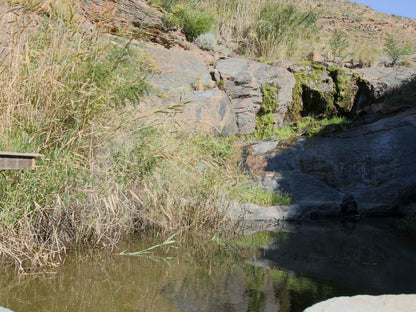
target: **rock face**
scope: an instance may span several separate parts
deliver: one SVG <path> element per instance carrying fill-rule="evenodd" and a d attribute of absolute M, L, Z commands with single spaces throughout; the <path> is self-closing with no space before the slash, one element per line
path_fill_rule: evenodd
<path fill-rule="evenodd" d="M 358 84 L 359 90 L 355 98 L 354 113 L 368 112 L 371 113 L 378 112 L 383 114 L 387 114 L 405 109 L 409 107 L 408 101 L 410 96 L 414 100 L 416 100 L 415 82 L 416 74 L 415 68 L 397 67 L 369 67 L 371 68 L 357 69 L 355 71 L 360 77 Z M 397 99 L 398 95 L 405 93 L 407 85 L 413 92 L 409 90 L 404 96 L 408 99 Z M 389 97 L 394 99 L 389 101 Z"/>
<path fill-rule="evenodd" d="M 416 69 L 403 67 L 374 67 L 359 69 L 351 69 L 334 67 L 322 62 L 313 62 L 306 65 L 290 65 L 289 69 L 295 76 L 297 81 L 292 104 L 289 109 L 289 116 L 293 119 L 308 115 L 321 116 L 329 116 L 336 114 L 350 116 L 371 113 L 380 113 L 384 115 L 407 108 L 408 104 L 404 101 L 390 100 L 402 93 L 406 84 L 413 84 L 416 76 Z"/>
<path fill-rule="evenodd" d="M 376 296 L 358 295 L 360 296 L 348 297 L 338 297 L 327 300 L 314 305 L 304 310 L 304 312 L 356 312 L 390 312 L 394 311 L 407 312 L 415 311 L 416 303 L 416 295 L 388 295 Z"/>
<path fill-rule="evenodd" d="M 180 32 L 174 31 L 170 27 L 169 23 L 165 19 L 163 13 L 151 7 L 146 1 L 136 0 L 83 0 L 81 3 L 81 9 L 83 13 L 91 22 L 105 25 L 111 32 L 115 32 L 120 28 L 126 28 L 140 36 L 169 48 L 175 45 L 186 46 L 186 42 L 185 38 Z"/>
<path fill-rule="evenodd" d="M 292 92 L 295 82 L 293 75 L 283 68 L 253 61 L 233 58 L 221 59 L 216 62 L 215 69 L 210 72 L 204 61 L 197 55 L 192 52 L 172 49 L 168 50 L 157 46 L 149 46 L 145 48 L 156 62 L 159 71 L 147 79 L 164 96 L 153 100 L 160 105 L 166 106 L 179 104 L 183 105 L 183 114 L 177 116 L 191 128 L 226 135 L 252 133 L 256 127 L 256 117 L 261 108 L 263 101 L 263 88 L 266 84 L 275 85 L 276 107 L 273 112 L 274 121 L 276 125 L 282 125 L 292 98 Z"/>
<path fill-rule="evenodd" d="M 342 132 L 324 136 L 298 140 L 294 142 L 284 144 L 260 154 L 256 143 L 246 150 L 245 164 L 252 174 L 261 176 L 263 188 L 273 190 L 283 190 L 291 195 L 293 204 L 300 206 L 303 215 L 313 216 L 332 216 L 355 213 L 375 216 L 405 214 L 415 209 L 413 202 L 416 195 L 416 112 L 410 111 L 406 114 L 383 119 Z"/>
<path fill-rule="evenodd" d="M 263 87 L 267 84 L 271 84 L 275 85 L 277 90 L 276 99 L 277 106 L 273 114 L 275 126 L 281 126 L 283 123 L 292 100 L 292 91 L 295 85 L 295 80 L 293 75 L 284 68 L 265 64 L 249 60 L 236 58 L 230 58 L 217 60 L 215 67 L 217 75 L 214 75 L 219 82 L 223 83 L 224 89 L 231 100 L 234 111 L 236 116 L 239 134 L 248 134 L 253 132 L 256 127 L 256 117 L 261 108 L 263 101 Z"/>
<path fill-rule="evenodd" d="M 150 54 L 155 61 L 158 71 L 148 78 L 148 82 L 159 91 L 161 97 L 153 96 L 153 102 L 163 107 L 175 105 L 180 105 L 182 108 L 182 112 L 176 116 L 181 122 L 186 130 L 197 130 L 224 135 L 231 135 L 237 133 L 237 125 L 233 109 L 229 98 L 224 91 L 217 88 L 204 61 L 192 52 L 172 49 L 168 50 L 158 46 L 151 46 L 147 45 L 144 49 Z"/>

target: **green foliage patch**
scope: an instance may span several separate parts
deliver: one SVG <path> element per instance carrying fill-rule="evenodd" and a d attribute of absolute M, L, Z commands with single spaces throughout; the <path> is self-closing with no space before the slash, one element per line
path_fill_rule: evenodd
<path fill-rule="evenodd" d="M 268 137 L 272 134 L 274 126 L 274 119 L 273 114 L 275 111 L 278 104 L 277 99 L 278 86 L 274 83 L 266 83 L 262 88 L 263 97 L 263 101 L 259 112 L 256 117 L 256 129 L 254 135 L 259 138 Z"/>
<path fill-rule="evenodd" d="M 412 49 L 409 45 L 401 46 L 397 43 L 393 35 L 392 34 L 388 34 L 385 40 L 384 47 L 386 54 L 392 58 L 392 65 L 395 65 L 400 58 L 401 56 L 410 54 L 412 53 Z"/>
<path fill-rule="evenodd" d="M 180 26 L 185 34 L 188 41 L 192 41 L 198 37 L 199 35 L 207 33 L 211 30 L 215 20 L 214 16 L 200 3 L 198 1 L 190 0 L 183 1 L 163 1 L 162 6 L 166 9 L 168 13 L 167 18 L 169 22 Z"/>
<path fill-rule="evenodd" d="M 259 19 L 255 27 L 257 45 L 262 56 L 269 56 L 269 53 L 273 46 L 278 46 L 283 44 L 289 47 L 289 51 L 294 51 L 297 39 L 301 38 L 306 39 L 310 37 L 316 28 L 316 24 L 318 17 L 317 13 L 312 10 L 304 10 L 293 4 L 288 4 L 280 2 L 271 2 L 264 5 L 260 11 Z"/>

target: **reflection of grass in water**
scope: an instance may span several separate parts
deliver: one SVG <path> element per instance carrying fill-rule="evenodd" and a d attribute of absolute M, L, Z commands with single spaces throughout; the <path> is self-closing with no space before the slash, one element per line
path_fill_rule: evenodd
<path fill-rule="evenodd" d="M 172 312 L 181 311 L 180 306 L 196 306 L 199 311 L 221 311 L 231 304 L 235 298 L 240 297 L 248 303 L 251 311 L 260 311 L 264 305 L 265 293 L 273 292 L 280 303 L 282 312 L 290 312 L 291 304 L 295 299 L 293 293 L 299 294 L 307 292 L 317 297 L 321 291 L 312 280 L 297 276 L 293 273 L 277 269 L 265 269 L 246 263 L 242 257 L 236 257 L 228 250 L 217 244 L 207 241 L 175 236 L 179 248 L 172 252 L 176 257 L 168 265 L 162 261 L 155 262 L 147 257 L 126 257 L 112 256 L 107 252 L 97 252 L 71 259 L 55 274 L 42 276 L 34 275 L 12 282 L 3 278 L 0 281 L 0 302 L 7 302 L 10 307 L 17 311 L 59 311 L 62 306 L 68 307 L 68 311 L 163 311 Z M 243 246 L 268 244 L 269 239 L 284 239 L 284 235 L 269 232 L 252 235 L 252 238 L 242 238 L 239 244 Z M 150 246 L 156 246 L 157 242 L 144 238 L 128 247 L 128 250 L 143 250 Z M 152 249 L 155 256 L 164 256 L 167 246 Z"/>
<path fill-rule="evenodd" d="M 261 249 L 266 249 L 271 244 L 280 240 L 285 240 L 289 234 L 283 232 L 279 233 L 275 232 L 265 231 L 264 232 L 260 232 L 249 235 L 241 236 L 229 240 L 224 243 L 225 248 L 235 256 L 242 259 L 254 259 L 258 258 L 259 254 L 261 253 Z"/>
<path fill-rule="evenodd" d="M 232 247 L 241 249 L 248 248 L 256 248 L 263 247 L 275 241 L 287 239 L 288 233 L 283 232 L 279 232 L 263 231 L 265 232 L 260 232 L 249 235 L 241 236 L 233 239 L 227 242 L 227 245 Z"/>

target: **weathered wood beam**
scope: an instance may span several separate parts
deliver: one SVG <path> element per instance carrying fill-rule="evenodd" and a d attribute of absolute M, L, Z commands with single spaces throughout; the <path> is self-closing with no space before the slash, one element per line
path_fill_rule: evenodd
<path fill-rule="evenodd" d="M 0 151 L 0 170 L 24 170 L 28 169 L 31 170 L 35 169 L 35 159 L 43 157 L 43 154 L 27 153 L 20 153 L 8 152 Z"/>

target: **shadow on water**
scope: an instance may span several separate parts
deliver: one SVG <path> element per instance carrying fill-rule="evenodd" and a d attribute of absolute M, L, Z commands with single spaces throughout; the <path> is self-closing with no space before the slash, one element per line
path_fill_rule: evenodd
<path fill-rule="evenodd" d="M 263 257 L 271 262 L 275 266 L 287 269 L 312 279 L 324 280 L 333 287 L 334 291 L 342 295 L 365 294 L 376 295 L 387 294 L 416 293 L 416 235 L 415 224 L 409 226 L 405 220 L 395 219 L 376 219 L 370 221 L 354 223 L 348 222 L 339 222 L 319 221 L 293 226 L 290 233 L 285 241 L 274 244 L 264 251 Z"/>

